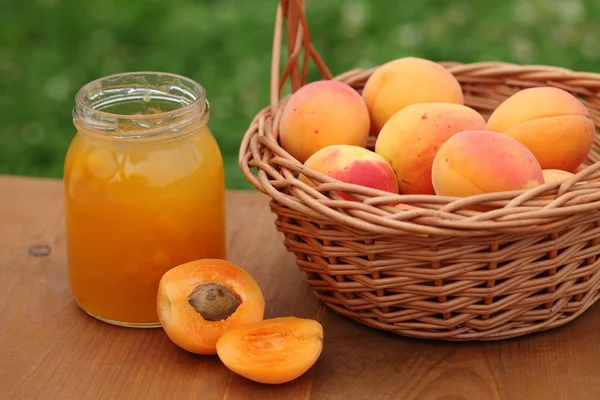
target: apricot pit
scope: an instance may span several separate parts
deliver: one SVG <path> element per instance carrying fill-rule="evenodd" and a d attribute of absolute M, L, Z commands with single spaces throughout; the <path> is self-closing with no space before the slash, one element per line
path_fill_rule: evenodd
<path fill-rule="evenodd" d="M 205 320 L 210 321 L 215 321 L 224 320 L 234 313 L 241 303 L 238 297 L 229 289 L 223 285 L 210 283 L 197 286 L 188 297 L 188 301 Z"/>

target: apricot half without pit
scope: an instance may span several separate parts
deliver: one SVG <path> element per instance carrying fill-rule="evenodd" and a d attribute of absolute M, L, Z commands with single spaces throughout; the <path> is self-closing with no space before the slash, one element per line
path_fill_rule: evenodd
<path fill-rule="evenodd" d="M 321 354 L 323 346 L 323 327 L 317 320 L 288 316 L 268 319 L 251 324 L 236 327 L 224 333 L 218 341 L 216 346 L 218 356 L 225 366 L 235 373 L 255 382 L 267 384 L 280 384 L 292 381 L 307 372 L 316 362 Z"/>
<path fill-rule="evenodd" d="M 265 303 L 261 289 L 250 274 L 236 265 L 224 260 L 216 259 L 202 259 L 180 265 L 166 272 L 160 280 L 157 299 L 157 309 L 160 323 L 170 340 L 183 349 L 198 354 L 216 354 L 216 344 L 221 335 L 229 329 L 243 325 L 257 322 L 263 320 Z"/>

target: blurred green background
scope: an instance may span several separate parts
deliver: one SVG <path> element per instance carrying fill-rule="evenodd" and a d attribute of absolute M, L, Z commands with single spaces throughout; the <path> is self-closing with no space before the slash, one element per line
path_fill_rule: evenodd
<path fill-rule="evenodd" d="M 210 125 L 221 147 L 226 164 L 227 187 L 232 188 L 250 188 L 237 166 L 237 152 L 241 138 L 255 113 L 268 104 L 268 85 L 272 37 L 276 0 L 0 0 L 0 174 L 52 177 L 61 177 L 64 155 L 74 132 L 71 119 L 75 92 L 86 82 L 104 75 L 133 70 L 159 70 L 185 75 L 205 85 L 212 110 Z M 600 70 L 600 0 L 406 0 L 386 1 L 364 0 L 308 0 L 307 13 L 313 41 L 334 74 L 356 67 L 369 67 L 403 56 L 412 55 L 437 60 L 453 60 L 465 62 L 496 60 L 532 64 L 546 64 L 596 72 Z"/>

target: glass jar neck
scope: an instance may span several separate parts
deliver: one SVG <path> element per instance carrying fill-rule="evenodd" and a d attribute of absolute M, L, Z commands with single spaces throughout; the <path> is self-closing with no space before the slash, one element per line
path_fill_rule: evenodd
<path fill-rule="evenodd" d="M 165 140 L 185 136 L 208 122 L 209 106 L 202 86 L 190 79 L 174 74 L 154 72 L 131 72 L 103 77 L 85 85 L 77 92 L 75 107 L 73 111 L 73 122 L 78 131 L 96 135 L 101 135 L 115 139 L 132 140 Z"/>

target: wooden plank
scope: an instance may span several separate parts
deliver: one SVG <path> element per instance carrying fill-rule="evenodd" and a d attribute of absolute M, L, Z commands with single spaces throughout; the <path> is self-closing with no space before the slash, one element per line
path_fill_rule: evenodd
<path fill-rule="evenodd" d="M 79 310 L 70 296 L 66 266 L 61 182 L 53 180 L 7 177 L 0 177 L 0 386 L 0 399 L 244 399 L 248 398 L 301 399 L 600 399 L 600 307 L 596 305 L 570 324 L 554 330 L 507 341 L 484 343 L 452 343 L 404 338 L 366 327 L 326 310 L 311 294 L 291 255 L 285 252 L 264 195 L 256 192 L 228 192 L 228 236 L 230 260 L 248 269 L 265 293 L 268 316 L 296 315 L 321 320 L 325 329 L 324 351 L 316 366 L 296 381 L 276 386 L 255 384 L 228 371 L 215 356 L 198 356 L 187 353 L 171 343 L 160 329 L 139 330 L 114 327 L 95 320 Z M 52 252 L 46 256 L 33 256 L 28 252 L 37 246 L 48 246 Z"/>

